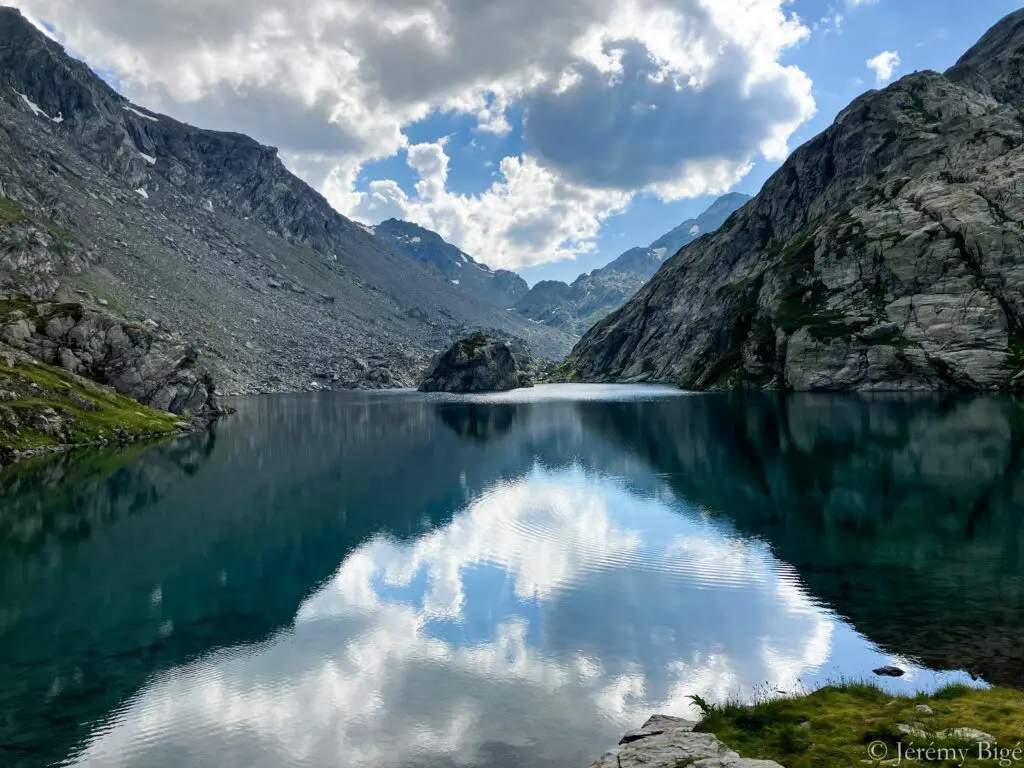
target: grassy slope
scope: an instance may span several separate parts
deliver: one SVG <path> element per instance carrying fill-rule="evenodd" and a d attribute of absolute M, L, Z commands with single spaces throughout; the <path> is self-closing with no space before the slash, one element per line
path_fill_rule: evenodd
<path fill-rule="evenodd" d="M 20 451 L 69 444 L 125 441 L 145 436 L 173 433 L 179 430 L 180 418 L 142 405 L 107 388 L 72 375 L 61 369 L 37 363 L 21 362 L 10 366 L 0 362 L 0 447 Z M 50 237 L 50 246 L 60 252 L 72 239 L 69 233 L 49 221 L 32 216 L 16 201 L 0 196 L 0 244 L 8 246 L 27 246 L 17 238 L 31 236 L 18 229 L 21 224 L 42 227 Z M 0 325 L 21 317 L 40 329 L 47 320 L 37 314 L 35 305 L 28 296 L 17 294 L 0 297 Z M 57 412 L 66 428 L 61 435 L 48 434 L 46 430 L 37 428 L 48 407 Z M 52 304 L 53 311 L 70 315 L 76 320 L 81 317 L 81 304 Z"/>
<path fill-rule="evenodd" d="M 44 408 L 51 408 L 59 413 L 69 428 L 73 443 L 114 442 L 177 431 L 182 420 L 177 416 L 147 407 L 110 389 L 75 376 L 61 369 L 33 362 L 25 362 L 10 366 L 0 363 L 0 408 L 5 409 L 21 426 L 17 429 L 3 429 L 4 414 L 0 413 L 0 446 L 21 450 L 57 445 L 64 441 L 31 426 Z"/>
<path fill-rule="evenodd" d="M 729 705 L 715 706 L 697 702 L 707 712 L 696 730 L 713 733 L 744 757 L 775 760 L 788 768 L 844 768 L 861 765 L 896 765 L 880 758 L 882 748 L 876 745 L 869 755 L 869 746 L 874 742 L 884 742 L 890 762 L 898 756 L 900 747 L 937 748 L 930 759 L 904 760 L 904 764 L 916 763 L 931 766 L 998 766 L 998 760 L 980 759 L 977 739 L 939 738 L 936 732 L 953 728 L 974 728 L 993 736 L 1000 748 L 1011 748 L 1024 740 L 1024 693 L 1008 688 L 977 689 L 955 683 L 930 695 L 894 696 L 868 683 L 850 683 L 825 687 L 808 695 L 778 697 L 749 706 Z M 937 749 L 966 749 L 967 760 L 945 758 Z M 909 735 L 899 732 L 899 723 L 922 729 L 923 733 Z M 931 714 L 914 710 L 921 703 L 933 709 Z"/>

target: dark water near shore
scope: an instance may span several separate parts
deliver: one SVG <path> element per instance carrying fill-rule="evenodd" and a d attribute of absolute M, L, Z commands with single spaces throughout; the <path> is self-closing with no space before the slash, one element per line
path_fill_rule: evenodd
<path fill-rule="evenodd" d="M 405 393 L 311 395 L 240 400 L 238 413 L 209 434 L 117 454 L 88 453 L 23 466 L 0 476 L 0 765 L 175 766 L 582 767 L 653 712 L 690 714 L 689 693 L 717 701 L 868 675 L 879 664 L 899 663 L 909 675 L 883 683 L 895 690 L 918 690 L 974 675 L 988 682 L 1024 685 L 1024 546 L 1024 406 L 1012 399 L 987 397 L 689 395 L 646 387 L 553 386 L 460 402 Z"/>

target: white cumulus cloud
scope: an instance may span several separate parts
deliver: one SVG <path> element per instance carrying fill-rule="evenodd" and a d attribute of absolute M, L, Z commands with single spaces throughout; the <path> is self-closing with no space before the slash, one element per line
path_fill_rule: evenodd
<path fill-rule="evenodd" d="M 881 86 L 887 83 L 892 79 L 894 72 L 900 64 L 900 58 L 897 51 L 883 51 L 876 56 L 869 59 L 866 62 L 867 67 L 873 70 L 876 75 L 876 83 Z"/>
<path fill-rule="evenodd" d="M 333 577 L 299 606 L 293 625 L 258 648 L 217 652 L 159 675 L 97 731 L 72 765 L 149 765 L 168 755 L 201 756 L 229 752 L 238 764 L 259 768 L 295 762 L 365 768 L 503 763 L 552 768 L 586 763 L 579 746 L 608 742 L 655 711 L 693 716 L 692 693 L 716 702 L 739 695 L 750 696 L 757 686 L 790 691 L 802 675 L 822 667 L 830 656 L 834 621 L 758 543 L 725 538 L 709 524 L 679 518 L 680 536 L 644 542 L 644 534 L 616 519 L 615 509 L 631 508 L 638 514 L 669 514 L 656 501 L 632 497 L 611 481 L 573 469 L 553 472 L 538 468 L 526 476 L 487 489 L 448 524 L 410 543 L 376 537 L 349 554 Z M 489 565 L 505 577 L 485 582 L 475 581 L 472 574 Z M 688 589 L 678 576 L 693 573 L 702 587 Z M 466 633 L 483 618 L 489 629 L 477 637 Z M 487 749 L 515 749 L 506 762 Z M 593 589 L 605 596 L 601 603 L 590 602 Z M 727 595 L 731 612 L 720 611 Z M 663 563 L 664 569 L 636 566 Z"/>
<path fill-rule="evenodd" d="M 810 33 L 782 0 L 338 0 L 258 0 L 234 4 L 219 0 L 153 0 L 141 4 L 110 0 L 14 0 L 26 13 L 52 27 L 58 39 L 96 68 L 112 74 L 119 88 L 136 103 L 205 127 L 239 131 L 280 148 L 283 158 L 346 214 L 411 209 L 472 254 L 512 267 L 570 257 L 589 248 L 603 221 L 641 191 L 671 199 L 722 191 L 763 158 L 774 162 L 786 155 L 789 136 L 815 112 L 809 77 L 780 58 Z M 408 150 L 411 163 L 419 162 L 407 137 L 407 126 L 439 112 L 472 115 L 478 132 L 501 136 L 513 130 L 512 110 L 522 115 L 527 149 L 504 159 L 493 187 L 471 197 L 451 192 L 438 167 L 418 168 L 423 186 L 412 200 L 403 201 L 396 186 L 381 178 L 374 189 L 355 184 L 365 164 Z M 542 209 L 560 194 L 561 223 L 556 227 Z"/>
<path fill-rule="evenodd" d="M 500 164 L 496 180 L 482 194 L 462 195 L 448 189 L 448 160 L 442 141 L 409 146 L 406 159 L 419 178 L 413 195 L 408 195 L 395 180 L 375 180 L 349 211 L 363 221 L 376 222 L 392 217 L 410 220 L 435 231 L 489 265 L 511 269 L 571 257 L 593 249 L 602 220 L 626 207 L 632 196 L 626 191 L 594 189 L 565 180 L 560 174 L 542 166 L 533 156 L 506 157 Z M 339 208 L 349 203 L 354 193 L 341 178 L 336 184 L 329 181 L 324 191 L 328 199 Z"/>

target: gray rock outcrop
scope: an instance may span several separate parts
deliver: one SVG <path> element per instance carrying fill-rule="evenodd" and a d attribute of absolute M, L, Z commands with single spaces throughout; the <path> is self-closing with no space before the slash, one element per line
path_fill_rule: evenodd
<path fill-rule="evenodd" d="M 604 754 L 591 768 L 677 768 L 684 765 L 694 768 L 783 768 L 774 761 L 745 759 L 729 748 L 712 734 L 693 732 L 694 723 L 682 719 L 655 714 L 641 728 L 627 734 L 616 748 Z"/>
<path fill-rule="evenodd" d="M 503 391 L 533 386 L 525 367 L 527 358 L 525 350 L 500 340 L 491 339 L 481 332 L 458 342 L 440 356 L 420 385 L 419 390 L 425 392 L 469 393 Z"/>
<path fill-rule="evenodd" d="M 570 364 L 579 380 L 658 380 L 698 389 L 730 387 L 812 390 L 1014 390 L 1024 384 L 1024 206 L 1020 181 L 1024 166 L 1024 81 L 1019 74 L 1024 52 L 1024 11 L 1017 11 L 999 23 L 947 73 L 916 72 L 879 91 L 869 91 L 843 110 L 829 128 L 794 152 L 753 201 L 729 218 L 717 233 L 687 246 L 620 310 L 594 327 L 571 353 Z"/>
<path fill-rule="evenodd" d="M 135 400 L 163 411 L 210 420 L 220 413 L 212 377 L 198 361 L 202 353 L 198 346 L 150 324 L 129 321 L 107 310 L 89 307 L 77 302 L 33 302 L 25 296 L 0 295 L 0 341 L 42 362 L 108 385 Z"/>

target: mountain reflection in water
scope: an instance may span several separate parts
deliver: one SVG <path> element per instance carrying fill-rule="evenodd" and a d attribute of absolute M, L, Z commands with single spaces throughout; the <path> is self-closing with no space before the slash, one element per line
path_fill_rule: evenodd
<path fill-rule="evenodd" d="M 928 669 L 967 669 L 993 682 L 1024 683 L 1019 634 L 1022 407 L 1010 398 L 686 395 L 654 388 L 568 386 L 458 400 L 403 393 L 262 398 L 240 401 L 238 413 L 210 434 L 126 454 L 81 454 L 0 474 L 0 763 L 41 766 L 69 757 L 77 764 L 156 766 L 190 764 L 424 766 L 583 765 L 654 710 L 687 714 L 692 692 L 714 699 L 864 674 L 894 658 L 912 672 L 888 685 L 903 691 L 967 676 Z"/>

